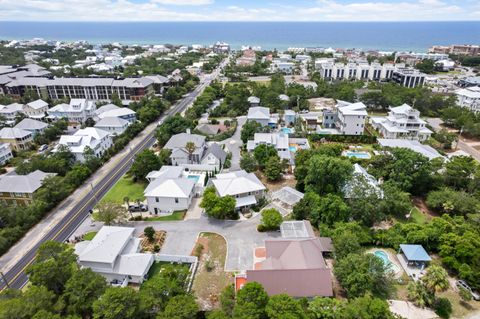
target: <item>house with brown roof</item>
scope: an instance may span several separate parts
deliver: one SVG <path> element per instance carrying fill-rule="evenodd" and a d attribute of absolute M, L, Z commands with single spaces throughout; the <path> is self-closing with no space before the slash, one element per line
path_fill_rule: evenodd
<path fill-rule="evenodd" d="M 247 270 L 245 274 L 236 275 L 236 288 L 240 289 L 243 284 L 249 282 L 259 282 L 270 296 L 284 293 L 294 297 L 333 296 L 331 269 L 328 268 L 323 255 L 333 250 L 330 238 L 319 238 L 315 236 L 309 221 L 288 221 L 281 225 L 282 238 L 265 240 L 265 247 L 260 247 L 255 250 L 255 260 L 253 270 Z"/>

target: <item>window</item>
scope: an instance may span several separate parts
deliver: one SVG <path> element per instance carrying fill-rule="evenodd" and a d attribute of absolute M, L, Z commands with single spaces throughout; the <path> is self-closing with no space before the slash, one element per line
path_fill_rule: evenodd
<path fill-rule="evenodd" d="M 179 201 L 179 199 L 177 198 L 175 198 L 175 203 L 178 203 Z"/>
<path fill-rule="evenodd" d="M 158 203 L 159 202 L 159 198 L 157 197 L 155 197 L 155 201 Z"/>

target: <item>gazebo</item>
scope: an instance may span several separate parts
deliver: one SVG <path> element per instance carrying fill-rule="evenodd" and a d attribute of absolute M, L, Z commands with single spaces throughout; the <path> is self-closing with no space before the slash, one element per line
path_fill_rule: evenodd
<path fill-rule="evenodd" d="M 402 244 L 401 243 L 399 253 L 403 254 L 409 266 L 414 266 L 424 269 L 426 264 L 432 260 L 431 258 L 425 250 L 422 245 Z"/>

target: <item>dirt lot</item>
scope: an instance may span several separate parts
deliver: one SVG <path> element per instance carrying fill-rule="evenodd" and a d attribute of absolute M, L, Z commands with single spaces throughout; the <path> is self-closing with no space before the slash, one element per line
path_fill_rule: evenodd
<path fill-rule="evenodd" d="M 285 174 L 282 179 L 278 180 L 280 181 L 272 182 L 268 181 L 266 177 L 260 172 L 256 172 L 257 177 L 261 180 L 262 183 L 266 186 L 269 191 L 275 191 L 280 189 L 285 186 L 289 186 L 295 189 L 296 181 L 293 174 Z"/>
<path fill-rule="evenodd" d="M 224 238 L 218 234 L 210 233 L 201 233 L 193 250 L 191 255 L 197 255 L 199 259 L 198 269 L 193 284 L 193 291 L 202 310 L 210 310 L 219 306 L 219 296 L 222 290 L 229 284 L 233 283 L 233 274 L 224 271 L 225 262 L 227 251 L 227 246 Z"/>

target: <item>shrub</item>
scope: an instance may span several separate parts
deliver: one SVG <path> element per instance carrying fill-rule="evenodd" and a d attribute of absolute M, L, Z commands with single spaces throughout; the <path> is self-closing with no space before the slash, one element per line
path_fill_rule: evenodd
<path fill-rule="evenodd" d="M 153 227 L 149 226 L 144 229 L 144 233 L 147 238 L 150 242 L 153 242 L 155 238 L 155 231 Z"/>
<path fill-rule="evenodd" d="M 432 305 L 435 312 L 438 315 L 442 318 L 448 319 L 452 313 L 452 307 L 451 303 L 448 299 L 444 298 L 437 298 Z"/>
<path fill-rule="evenodd" d="M 160 246 L 157 244 L 155 244 L 153 249 L 155 253 L 158 253 L 160 250 Z"/>
<path fill-rule="evenodd" d="M 279 211 L 273 208 L 269 209 L 266 209 L 261 212 L 262 217 L 261 220 L 261 226 L 262 224 L 265 230 L 275 230 L 279 229 L 280 225 L 283 221 L 282 216 Z"/>
<path fill-rule="evenodd" d="M 194 254 L 196 257 L 200 257 L 204 249 L 204 246 L 201 244 L 197 244 L 195 248 L 195 250 Z"/>

